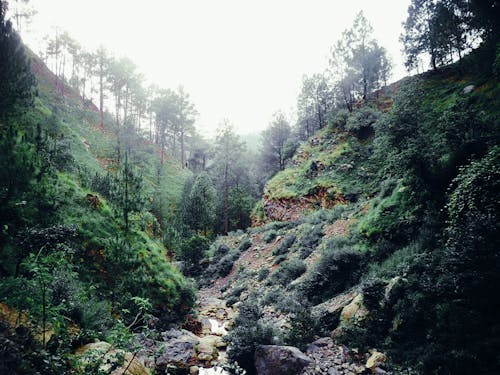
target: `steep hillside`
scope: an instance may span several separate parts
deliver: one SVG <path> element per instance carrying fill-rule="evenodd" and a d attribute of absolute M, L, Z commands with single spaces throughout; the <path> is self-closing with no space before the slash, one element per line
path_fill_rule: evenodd
<path fill-rule="evenodd" d="M 0 147 L 2 155 L 1 207 L 0 335 L 6 344 L 1 350 L 0 372 L 53 374 L 96 371 L 101 362 L 77 358 L 89 348 L 76 349 L 85 344 L 100 340 L 107 348 L 106 353 L 116 350 L 115 364 L 130 356 L 130 365 L 136 356 L 125 352 L 132 348 L 136 332 L 147 326 L 163 327 L 184 317 L 194 303 L 194 287 L 170 261 L 163 240 L 163 222 L 174 218 L 185 177 L 190 173 L 180 170 L 178 161 L 168 159 L 161 165 L 157 147 L 144 140 L 139 129 L 122 129 L 121 161 L 117 160 L 117 128 L 108 114 L 103 127 L 99 126 L 99 113 L 94 104 L 83 99 L 49 70 L 38 57 L 28 51 L 32 69 L 37 81 L 36 96 L 31 97 L 32 90 L 28 87 L 25 94 L 34 104 L 1 110 L 4 117 L 0 119 Z M 23 48 L 19 45 L 18 66 L 24 64 Z"/>
<path fill-rule="evenodd" d="M 374 372 L 455 374 L 488 373 L 497 367 L 498 340 L 493 332 L 500 326 L 497 313 L 498 304 L 489 297 L 489 290 L 499 287 L 498 269 L 499 155 L 499 82 L 492 73 L 493 58 L 483 51 L 477 51 L 460 63 L 437 71 L 405 79 L 350 113 L 339 111 L 331 118 L 327 126 L 299 148 L 290 167 L 279 173 L 267 183 L 261 205 L 255 210 L 254 228 L 218 239 L 212 247 L 199 285 L 244 312 L 229 335 L 229 358 L 252 370 L 255 345 L 283 343 L 306 349 L 312 364 L 302 373 L 366 373 L 364 353 L 376 348 L 389 356 L 380 354 L 378 364 L 366 363 Z M 327 361 L 316 343 L 308 347 L 316 338 L 326 336 L 353 349 L 335 363 Z M 397 365 L 409 366 L 404 372 Z"/>

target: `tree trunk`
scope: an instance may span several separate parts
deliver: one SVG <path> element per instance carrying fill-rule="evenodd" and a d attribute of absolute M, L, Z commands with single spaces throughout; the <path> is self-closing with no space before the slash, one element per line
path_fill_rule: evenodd
<path fill-rule="evenodd" d="M 225 198 L 224 217 L 224 231 L 226 235 L 229 231 L 229 193 L 228 172 L 228 165 L 227 162 L 225 166 L 224 177 Z"/>
<path fill-rule="evenodd" d="M 185 167 L 185 157 L 184 140 L 184 129 L 182 129 L 180 134 L 181 140 L 180 138 L 181 144 L 181 169 L 184 169 Z"/>
<path fill-rule="evenodd" d="M 103 109 L 104 103 L 104 92 L 103 94 L 104 86 L 103 82 L 104 76 L 103 78 L 104 74 L 103 69 L 104 69 L 102 60 L 101 62 L 100 60 L 99 77 L 99 101 L 100 121 L 100 126 L 103 130 L 104 128 L 104 114 L 103 116 L 104 107 Z"/>
<path fill-rule="evenodd" d="M 120 116 L 121 98 L 119 90 L 116 94 L 116 99 L 115 97 L 116 103 L 115 107 L 116 113 L 116 127 L 117 147 L 117 162 L 120 163 L 121 153 L 120 129 Z"/>

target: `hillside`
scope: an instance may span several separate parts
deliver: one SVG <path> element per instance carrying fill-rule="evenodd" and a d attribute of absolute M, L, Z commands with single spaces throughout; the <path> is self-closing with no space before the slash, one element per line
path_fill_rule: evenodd
<path fill-rule="evenodd" d="M 138 129 L 128 129 L 121 161 L 116 158 L 117 136 L 116 125 L 108 113 L 102 128 L 100 124 L 98 109 L 52 73 L 38 57 L 26 49 L 36 81 L 36 96 L 32 96 L 30 87 L 23 94 L 33 104 L 2 109 L 0 147 L 2 156 L 1 219 L 0 315 L 1 319 L 0 335 L 6 344 L 1 350 L 0 373 L 71 373 L 77 370 L 73 362 L 80 360 L 73 352 L 82 345 L 96 341 L 128 350 L 134 338 L 133 332 L 154 316 L 158 327 L 182 320 L 195 301 L 194 287 L 170 261 L 164 243 L 163 222 L 173 219 L 181 196 L 184 180 L 191 172 L 181 171 L 178 160 L 168 159 L 161 165 L 159 147 L 147 142 Z M 19 46 L 17 65 L 12 65 L 12 72 L 22 69 L 24 48 Z M 79 371 L 92 371 L 83 361 Z"/>
<path fill-rule="evenodd" d="M 488 68 L 481 71 L 475 67 L 483 52 L 478 51 L 461 63 L 421 75 L 404 79 L 386 91 L 394 94 L 376 96 L 351 113 L 339 111 L 329 121 L 327 127 L 317 133 L 298 149 L 289 168 L 275 175 L 266 185 L 262 202 L 256 209 L 253 228 L 216 239 L 209 253 L 209 264 L 199 282 L 208 292 L 245 312 L 229 335 L 229 357 L 248 368 L 253 367 L 253 352 L 258 344 L 288 344 L 304 349 L 313 363 L 302 373 L 365 373 L 365 362 L 375 348 L 384 354 L 378 369 L 398 373 L 453 374 L 488 373 L 498 366 L 494 353 L 498 345 L 494 332 L 499 326 L 496 303 L 488 297 L 491 287 L 500 285 L 496 270 L 498 266 L 498 191 L 499 83 Z M 345 358 L 332 363 L 325 358 L 335 358 L 335 343 L 344 343 L 349 365 L 345 366 Z"/>

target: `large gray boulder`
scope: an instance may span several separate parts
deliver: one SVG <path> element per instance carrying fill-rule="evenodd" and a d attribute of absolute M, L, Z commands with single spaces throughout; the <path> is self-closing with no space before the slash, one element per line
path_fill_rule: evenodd
<path fill-rule="evenodd" d="M 311 363 L 311 359 L 301 352 L 298 348 L 289 346 L 261 345 L 256 349 L 255 356 L 255 365 L 258 375 L 280 375 L 284 374 L 291 375 L 300 374 L 304 368 Z"/>
<path fill-rule="evenodd" d="M 169 365 L 173 365 L 182 368 L 189 368 L 196 354 L 195 348 L 199 343 L 199 339 L 189 331 L 181 330 L 170 330 L 162 334 L 164 341 L 162 350 L 163 354 L 158 358 L 156 363 L 158 368 L 163 369 Z"/>

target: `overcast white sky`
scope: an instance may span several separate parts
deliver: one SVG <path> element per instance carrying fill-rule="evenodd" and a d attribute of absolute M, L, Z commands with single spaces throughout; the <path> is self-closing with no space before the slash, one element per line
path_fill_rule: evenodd
<path fill-rule="evenodd" d="M 267 126 L 275 111 L 282 110 L 291 114 L 294 110 L 303 75 L 323 71 L 327 64 L 330 48 L 344 29 L 350 27 L 357 12 L 362 9 L 374 28 L 376 40 L 389 51 L 395 67 L 393 79 L 401 78 L 405 74 L 398 39 L 410 0 L 302 0 L 140 0 L 31 0 L 38 12 L 31 26 L 31 35 L 23 35 L 37 53 L 36 40 L 53 31 L 52 25 L 67 31 L 86 48 L 93 49 L 102 44 L 118 56 L 125 55 L 132 59 L 149 80 L 167 89 L 183 85 L 200 113 L 197 125 L 202 134 L 211 135 L 223 118 L 228 118 L 240 134 L 260 131 Z"/>

